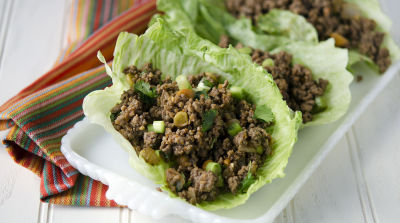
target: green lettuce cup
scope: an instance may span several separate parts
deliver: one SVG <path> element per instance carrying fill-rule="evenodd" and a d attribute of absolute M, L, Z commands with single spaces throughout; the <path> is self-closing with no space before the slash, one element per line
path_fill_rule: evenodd
<path fill-rule="evenodd" d="M 256 105 L 266 109 L 259 112 L 274 116 L 272 124 L 267 130 L 273 139 L 272 148 L 272 153 L 258 169 L 256 175 L 256 179 L 252 181 L 247 190 L 236 194 L 228 193 L 219 194 L 215 200 L 199 203 L 198 207 L 209 210 L 215 210 L 223 208 L 231 208 L 244 203 L 250 195 L 266 184 L 271 182 L 275 178 L 284 176 L 284 171 L 293 147 L 297 139 L 297 132 L 301 122 L 301 114 L 290 110 L 282 99 L 281 95 L 271 76 L 262 68 L 252 63 L 248 56 L 241 54 L 234 48 L 222 49 L 192 33 L 184 33 L 173 31 L 162 18 L 153 19 L 153 23 L 143 35 L 139 36 L 128 33 L 121 33 L 118 38 L 115 49 L 112 67 L 108 66 L 100 52 L 98 57 L 105 64 L 108 75 L 112 78 L 113 85 L 103 90 L 95 91 L 85 97 L 83 105 L 84 112 L 91 122 L 101 125 L 129 154 L 129 162 L 134 169 L 161 186 L 163 190 L 168 191 L 171 196 L 176 197 L 167 185 L 165 173 L 171 164 L 163 161 L 155 165 L 150 165 L 136 153 L 130 142 L 125 138 L 114 128 L 110 117 L 112 107 L 119 103 L 121 94 L 130 88 L 130 84 L 122 70 L 129 66 L 141 67 L 150 62 L 155 68 L 174 79 L 179 75 L 187 75 L 205 72 L 211 72 L 219 74 L 224 79 L 228 80 L 230 84 L 243 88 L 249 100 Z"/>
<path fill-rule="evenodd" d="M 287 10 L 273 9 L 266 14 L 259 16 L 255 25 L 253 25 L 251 20 L 242 17 L 238 19 L 232 16 L 227 10 L 225 4 L 225 0 L 195 0 L 190 3 L 186 2 L 182 3 L 184 11 L 188 14 L 192 22 L 196 22 L 195 30 L 199 35 L 212 41 L 217 44 L 219 36 L 226 33 L 230 36 L 238 40 L 246 39 L 249 45 L 262 41 L 267 50 L 271 50 L 277 46 L 286 44 L 292 41 L 303 41 L 313 43 L 318 43 L 318 35 L 317 31 L 312 24 L 308 22 L 304 17 L 293 13 Z M 379 2 L 376 0 L 345 0 L 343 1 L 348 7 L 343 11 L 373 20 L 376 24 L 376 30 L 385 34 L 382 47 L 388 49 L 392 63 L 400 59 L 400 50 L 389 33 L 392 23 L 390 19 L 382 12 Z M 356 48 L 349 48 L 349 55 L 348 68 L 354 73 L 355 65 L 359 63 L 365 63 L 374 71 L 378 74 L 381 72 L 379 66 L 369 57 L 363 54 Z M 162 11 L 175 11 L 171 8 L 173 1 L 169 3 L 159 0 L 158 8 Z M 253 35 L 246 34 L 245 30 L 252 30 L 257 34 Z"/>
<path fill-rule="evenodd" d="M 277 53 L 283 51 L 290 53 L 293 57 L 293 64 L 299 64 L 311 70 L 312 74 L 314 80 L 324 79 L 329 81 L 328 87 L 319 99 L 323 104 L 322 108 L 317 110 L 313 115 L 312 121 L 308 122 L 303 126 L 321 125 L 335 121 L 345 114 L 351 101 L 351 95 L 349 86 L 353 79 L 351 73 L 346 69 L 349 57 L 346 49 L 336 48 L 333 38 L 322 42 L 318 42 L 318 36 L 316 30 L 302 17 L 294 14 L 288 11 L 280 11 L 276 10 L 270 13 L 263 24 L 263 29 L 268 30 L 269 34 L 253 26 L 250 19 L 237 19 L 226 11 L 223 0 L 195 0 L 191 1 L 175 0 L 158 0 L 157 8 L 166 13 L 162 16 L 169 24 L 175 30 L 185 33 L 194 32 L 199 36 L 208 40 L 215 44 L 219 43 L 221 36 L 226 35 L 235 43 L 240 43 L 251 48 L 266 51 L 272 53 Z M 156 15 L 155 18 L 161 17 Z"/>

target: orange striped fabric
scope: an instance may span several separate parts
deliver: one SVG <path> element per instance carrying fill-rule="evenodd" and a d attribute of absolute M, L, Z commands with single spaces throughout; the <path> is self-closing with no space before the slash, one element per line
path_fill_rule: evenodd
<path fill-rule="evenodd" d="M 98 0 L 73 0 L 71 8 L 68 28 L 67 47 L 60 55 L 59 61 L 52 69 L 23 90 L 0 107 L 0 129 L 11 129 L 3 143 L 7 145 L 7 151 L 16 162 L 32 171 L 41 178 L 40 188 L 41 200 L 56 204 L 86 206 L 118 206 L 115 202 L 107 200 L 105 196 L 108 187 L 99 182 L 81 174 L 69 164 L 60 150 L 61 139 L 72 126 L 83 118 L 82 103 L 85 96 L 93 90 L 102 89 L 111 84 L 111 80 L 106 74 L 104 68 L 97 60 L 96 53 L 100 49 L 108 60 L 112 60 L 112 52 L 119 32 L 126 31 L 137 33 L 142 33 L 146 28 L 149 21 L 156 10 L 156 0 Z"/>

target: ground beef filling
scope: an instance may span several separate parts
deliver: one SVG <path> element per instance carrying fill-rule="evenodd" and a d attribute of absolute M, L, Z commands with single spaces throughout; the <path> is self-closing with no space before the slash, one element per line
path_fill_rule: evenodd
<path fill-rule="evenodd" d="M 311 71 L 307 68 L 298 64 L 292 65 L 292 55 L 283 51 L 276 54 L 272 54 L 259 50 L 253 50 L 251 57 L 254 62 L 260 65 L 268 58 L 272 59 L 274 62 L 274 66 L 264 66 L 265 69 L 273 76 L 274 80 L 283 96 L 283 98 L 287 103 L 289 107 L 295 111 L 302 111 L 303 124 L 313 120 L 312 115 L 316 105 L 316 98 L 323 95 L 329 82 L 326 80 L 321 78 L 317 81 L 313 80 Z"/>
<path fill-rule="evenodd" d="M 376 25 L 375 21 L 360 16 L 361 14 L 356 6 L 346 3 L 341 0 L 225 0 L 226 5 L 229 12 L 237 17 L 243 16 L 251 19 L 255 25 L 259 16 L 266 13 L 275 8 L 289 10 L 305 17 L 317 29 L 320 40 L 325 40 L 332 37 L 336 39 L 336 45 L 340 47 L 351 48 L 356 48 L 363 54 L 372 59 L 378 66 L 381 73 L 385 72 L 391 64 L 390 55 L 388 49 L 382 46 L 385 34 L 376 30 Z"/>
<path fill-rule="evenodd" d="M 258 168 L 271 153 L 270 143 L 271 137 L 265 130 L 268 124 L 254 117 L 255 106 L 246 101 L 233 98 L 229 89 L 227 80 L 221 84 L 216 78 L 216 74 L 205 73 L 189 77 L 188 80 L 193 90 L 204 80 L 213 85 L 209 90 L 194 94 L 182 93 L 176 82 L 167 77 L 161 81 L 161 71 L 152 68 L 151 64 L 147 64 L 141 70 L 134 66 L 126 68 L 124 72 L 129 80 L 133 83 L 133 87 L 122 94 L 120 102 L 111 110 L 111 118 L 114 128 L 122 134 L 132 145 L 138 154 L 144 158 L 149 164 L 157 164 L 162 160 L 170 165 L 165 174 L 169 188 L 179 196 L 193 204 L 213 200 L 221 193 L 243 193 L 243 180 L 250 177 L 254 177 Z M 150 89 L 154 89 L 156 96 L 153 100 L 143 100 L 143 95 L 134 87 L 140 80 L 150 84 Z M 165 121 L 165 133 L 156 133 L 148 130 L 148 125 L 155 121 Z M 211 110 L 215 111 L 212 127 L 205 131 L 203 127 L 204 118 Z M 178 127 L 174 119 L 179 112 L 187 114 L 187 123 Z M 234 121 L 240 125 L 241 131 L 233 136 L 228 132 L 228 125 Z M 219 173 L 207 169 L 210 162 L 220 167 Z"/>
<path fill-rule="evenodd" d="M 267 52 L 260 50 L 251 49 L 251 55 L 253 62 L 263 66 L 271 74 L 281 93 L 284 99 L 292 110 L 302 112 L 303 124 L 313 120 L 313 113 L 320 110 L 322 108 L 316 109 L 316 98 L 323 95 L 329 83 L 327 80 L 320 78 L 317 82 L 313 79 L 311 71 L 307 68 L 298 64 L 292 66 L 292 55 L 286 52 L 282 51 L 276 54 L 270 54 Z M 226 35 L 222 35 L 218 46 L 225 48 L 229 47 L 229 39 Z M 272 59 L 271 64 L 266 65 L 262 63 L 267 59 Z M 240 42 L 235 48 L 242 48 L 243 46 Z"/>

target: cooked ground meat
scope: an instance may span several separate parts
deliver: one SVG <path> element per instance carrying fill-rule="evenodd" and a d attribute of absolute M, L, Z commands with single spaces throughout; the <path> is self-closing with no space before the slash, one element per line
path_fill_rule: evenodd
<path fill-rule="evenodd" d="M 335 38 L 337 46 L 341 47 L 358 49 L 362 54 L 366 55 L 374 61 L 378 66 L 381 73 L 385 72 L 391 64 L 391 59 L 388 49 L 382 46 L 382 44 L 385 34 L 376 30 L 376 22 L 367 18 L 361 17 L 359 11 L 355 6 L 340 0 L 225 0 L 228 11 L 232 14 L 237 17 L 243 16 L 252 19 L 253 23 L 257 24 L 257 18 L 261 15 L 267 13 L 272 9 L 284 9 L 303 16 L 315 27 L 321 40 L 325 40 L 332 37 Z"/>
<path fill-rule="evenodd" d="M 245 100 L 232 97 L 227 80 L 220 84 L 217 74 L 205 73 L 187 77 L 192 89 L 179 90 L 177 82 L 173 81 L 168 77 L 161 81 L 161 71 L 152 68 L 151 64 L 146 64 L 141 70 L 133 65 L 123 70 L 133 87 L 122 93 L 121 100 L 111 111 L 111 118 L 114 128 L 122 134 L 132 145 L 138 154 L 144 158 L 148 163 L 153 165 L 162 160 L 170 165 L 166 172 L 166 180 L 170 189 L 180 197 L 193 204 L 213 200 L 221 193 L 235 193 L 242 192 L 242 182 L 250 171 L 254 178 L 257 169 L 271 153 L 270 143 L 271 138 L 265 129 L 270 124 L 255 118 L 254 114 L 256 107 Z M 148 84 L 148 91 L 154 91 L 156 95 L 151 100 L 136 88 L 136 83 L 144 83 Z M 149 126 L 155 121 L 163 121 L 165 125 L 165 130 L 162 134 L 149 130 Z M 228 132 L 230 124 L 234 122 L 239 124 L 241 129 L 234 136 Z M 209 84 L 210 90 L 194 91 L 200 82 Z M 210 116 L 212 112 L 212 126 L 208 129 L 204 130 L 205 117 Z M 219 171 L 207 169 L 209 162 L 220 167 Z M 185 123 L 177 122 L 178 113 L 182 116 Z"/>
<path fill-rule="evenodd" d="M 298 64 L 292 65 L 292 55 L 283 51 L 276 54 L 272 54 L 259 50 L 253 50 L 252 55 L 251 54 L 253 61 L 260 65 L 262 64 L 265 59 L 270 58 L 274 61 L 274 65 L 263 67 L 270 73 L 271 73 L 276 83 L 289 107 L 296 111 L 301 111 L 304 123 L 311 121 L 316 98 L 323 95 L 329 82 L 326 80 L 321 78 L 317 81 L 313 80 L 311 71 L 307 68 Z"/>
<path fill-rule="evenodd" d="M 276 54 L 271 54 L 265 51 L 252 49 L 251 53 L 252 61 L 262 66 L 265 59 L 272 59 L 273 63 L 264 67 L 272 76 L 279 89 L 284 99 L 292 110 L 302 112 L 303 124 L 312 121 L 312 117 L 316 105 L 315 100 L 316 98 L 323 95 L 329 83 L 327 80 L 321 78 L 317 81 L 313 80 L 311 71 L 307 68 L 298 64 L 292 66 L 292 55 L 286 52 L 282 51 Z M 219 46 L 229 47 L 229 38 L 225 35 L 222 35 Z M 238 43 L 235 48 L 241 48 L 244 46 L 240 43 Z"/>

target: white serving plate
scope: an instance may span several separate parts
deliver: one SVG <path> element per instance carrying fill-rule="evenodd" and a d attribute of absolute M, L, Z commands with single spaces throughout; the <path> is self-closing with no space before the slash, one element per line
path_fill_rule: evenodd
<path fill-rule="evenodd" d="M 272 222 L 294 196 L 305 182 L 324 159 L 333 147 L 342 137 L 372 101 L 400 70 L 400 61 L 391 67 L 384 75 L 380 76 L 370 73 L 364 67 L 360 67 L 360 73 L 363 73 L 363 80 L 359 83 L 355 82 L 351 84 L 352 102 L 346 115 L 339 120 L 331 124 L 303 129 L 299 133 L 299 137 L 285 170 L 286 176 L 280 179 L 276 179 L 270 184 L 266 185 L 251 196 L 245 204 L 232 209 L 208 212 L 177 199 L 172 199 L 165 193 L 158 192 L 154 183 L 142 176 L 128 165 L 128 155 L 102 127 L 91 123 L 86 119 L 76 124 L 62 140 L 62 145 L 61 149 L 69 162 L 82 173 L 102 182 L 109 186 L 106 196 L 121 205 L 125 205 L 146 215 L 159 219 L 171 215 L 177 215 L 195 222 L 205 223 L 214 222 Z"/>

